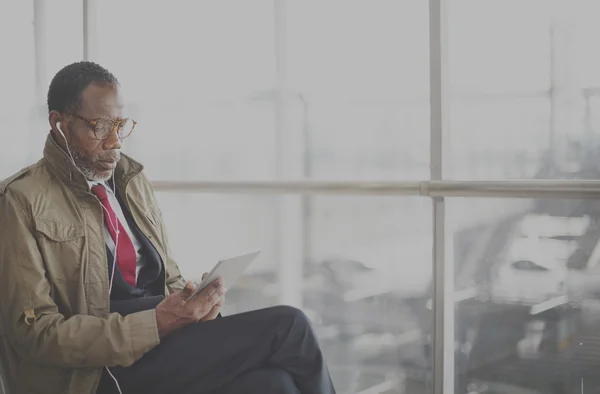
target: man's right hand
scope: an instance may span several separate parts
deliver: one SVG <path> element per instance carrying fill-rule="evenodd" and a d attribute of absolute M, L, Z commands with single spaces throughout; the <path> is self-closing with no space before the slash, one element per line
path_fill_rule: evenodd
<path fill-rule="evenodd" d="M 191 300 L 187 301 L 190 296 L 194 293 L 195 287 L 193 283 L 188 281 L 184 289 L 174 293 L 165 298 L 156 308 L 156 317 L 159 335 L 161 339 L 165 337 L 174 331 L 185 326 L 199 321 L 209 314 L 211 310 L 219 301 L 225 292 L 224 284 L 222 279 L 217 279 L 209 285 Z"/>

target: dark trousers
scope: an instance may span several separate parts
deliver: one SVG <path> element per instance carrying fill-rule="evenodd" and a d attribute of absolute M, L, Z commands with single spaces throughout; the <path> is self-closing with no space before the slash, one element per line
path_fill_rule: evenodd
<path fill-rule="evenodd" d="M 279 306 L 230 316 L 190 325 L 172 334 L 130 367 L 111 368 L 112 373 L 118 381 L 123 394 L 141 393 L 174 394 L 335 394 L 334 388 L 314 333 L 305 314 L 296 308 Z M 104 372 L 98 393 L 116 393 L 116 385 L 110 376 Z"/>

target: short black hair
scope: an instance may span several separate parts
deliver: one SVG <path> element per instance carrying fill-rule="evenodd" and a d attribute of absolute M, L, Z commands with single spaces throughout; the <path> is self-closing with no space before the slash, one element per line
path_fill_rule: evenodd
<path fill-rule="evenodd" d="M 80 110 L 83 91 L 91 84 L 94 83 L 119 86 L 119 82 L 115 76 L 106 69 L 96 63 L 88 61 L 81 61 L 66 66 L 59 71 L 53 78 L 50 84 L 47 99 L 48 108 L 49 112 L 53 110 L 62 113 L 72 112 L 74 113 Z"/>

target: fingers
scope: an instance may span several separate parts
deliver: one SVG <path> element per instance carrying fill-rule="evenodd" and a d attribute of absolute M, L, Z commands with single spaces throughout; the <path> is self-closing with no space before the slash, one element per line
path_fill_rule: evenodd
<path fill-rule="evenodd" d="M 210 285 L 201 293 L 200 300 L 211 307 L 217 304 L 225 292 L 225 287 L 220 284 L 215 281 Z"/>
<path fill-rule="evenodd" d="M 221 308 L 221 305 L 219 304 L 215 304 L 217 305 L 213 306 L 207 315 L 200 320 L 205 321 L 213 320 L 217 317 L 220 312 Z"/>
<path fill-rule="evenodd" d="M 160 319 L 163 335 L 170 330 L 163 328 L 175 325 L 180 328 L 183 325 L 204 320 L 211 320 L 216 318 L 220 312 L 221 306 L 224 300 L 223 297 L 226 291 L 223 280 L 220 278 L 212 282 L 195 297 L 190 299 L 189 297 L 194 293 L 197 287 L 193 282 L 188 281 L 181 291 L 171 294 L 157 306 L 157 321 Z M 181 322 L 188 322 L 184 324 Z"/>
<path fill-rule="evenodd" d="M 200 292 L 200 295 L 210 294 L 216 291 L 223 290 L 224 288 L 224 281 L 223 279 L 219 277 L 208 285 L 205 289 Z"/>
<path fill-rule="evenodd" d="M 208 321 L 216 319 L 220 312 L 225 301 L 226 294 L 226 290 L 225 292 L 220 298 L 218 302 L 212 307 L 210 311 L 205 317 L 200 320 L 202 321 Z"/>
<path fill-rule="evenodd" d="M 196 286 L 195 285 L 192 281 L 187 281 L 185 286 L 182 290 L 186 295 L 190 295 L 193 294 L 194 291 Z"/>
<path fill-rule="evenodd" d="M 219 287 L 224 287 L 224 282 L 223 278 L 219 277 L 214 281 L 210 284 Z"/>
<path fill-rule="evenodd" d="M 198 296 L 193 302 L 194 308 L 194 316 L 198 321 L 208 316 L 214 307 L 218 305 L 225 293 L 224 281 L 220 278 L 208 285 L 206 289 L 202 290 Z M 219 314 L 217 310 L 215 314 Z"/>
<path fill-rule="evenodd" d="M 178 299 L 180 300 L 180 305 L 184 305 L 185 304 L 187 299 L 194 293 L 196 286 L 193 282 L 189 281 L 187 281 L 184 287 L 179 293 L 175 293 L 174 296 Z"/>

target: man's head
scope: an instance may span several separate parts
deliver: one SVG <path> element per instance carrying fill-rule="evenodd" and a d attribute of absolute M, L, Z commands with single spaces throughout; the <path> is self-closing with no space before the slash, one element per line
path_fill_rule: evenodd
<path fill-rule="evenodd" d="M 109 179 L 120 157 L 121 142 L 132 130 L 135 122 L 123 117 L 123 105 L 118 79 L 107 70 L 93 62 L 79 62 L 67 66 L 60 70 L 51 81 L 48 97 L 49 120 L 55 140 L 73 159 L 76 165 L 89 180 L 102 181 Z"/>

